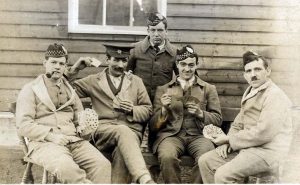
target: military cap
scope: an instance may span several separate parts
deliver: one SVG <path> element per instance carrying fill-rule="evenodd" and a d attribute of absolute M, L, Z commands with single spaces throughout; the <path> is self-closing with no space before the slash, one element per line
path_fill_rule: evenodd
<path fill-rule="evenodd" d="M 184 59 L 191 58 L 196 58 L 196 63 L 198 63 L 198 57 L 197 53 L 196 53 L 191 45 L 187 45 L 182 48 L 180 49 L 177 49 L 176 60 L 179 61 L 186 60 Z"/>
<path fill-rule="evenodd" d="M 248 51 L 244 53 L 243 56 L 243 62 L 244 66 L 249 63 L 255 60 L 258 61 L 259 59 L 263 60 L 265 68 L 266 66 L 266 69 L 269 65 L 268 61 L 263 56 L 258 54 L 258 53 L 252 51 Z"/>
<path fill-rule="evenodd" d="M 153 12 L 155 13 L 150 13 L 147 20 L 147 25 L 150 26 L 155 26 L 161 22 L 162 22 L 166 25 L 167 25 L 167 21 L 165 17 L 159 13 L 157 12 Z"/>
<path fill-rule="evenodd" d="M 111 57 L 120 58 L 125 58 L 129 57 L 130 53 L 130 51 L 134 46 L 127 44 L 128 45 L 122 44 L 116 44 L 104 43 L 106 44 L 102 44 L 106 47 L 106 54 Z"/>
<path fill-rule="evenodd" d="M 67 51 L 63 45 L 61 44 L 53 43 L 55 44 L 50 44 L 47 49 L 45 55 L 45 57 L 46 59 L 50 57 L 58 58 L 61 57 L 66 57 L 64 58 L 68 59 L 68 55 Z"/>

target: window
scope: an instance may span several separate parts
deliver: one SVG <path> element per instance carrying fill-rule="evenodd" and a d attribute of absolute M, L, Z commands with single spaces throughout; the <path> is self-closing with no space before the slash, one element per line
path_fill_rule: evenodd
<path fill-rule="evenodd" d="M 166 17 L 166 10 L 167 0 L 69 0 L 68 31 L 72 33 L 93 33 L 116 34 L 126 34 L 143 35 L 147 35 L 146 26 L 146 20 L 148 12 L 159 12 Z"/>

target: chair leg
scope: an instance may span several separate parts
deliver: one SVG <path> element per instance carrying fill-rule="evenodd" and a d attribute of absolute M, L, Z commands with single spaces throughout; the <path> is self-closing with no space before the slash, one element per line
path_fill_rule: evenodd
<path fill-rule="evenodd" d="M 31 168 L 33 164 L 29 162 L 27 162 L 26 166 L 22 179 L 21 184 L 34 184 L 34 179 L 33 177 Z"/>
<path fill-rule="evenodd" d="M 48 171 L 44 168 L 43 172 L 42 183 L 43 184 L 47 184 L 48 182 Z"/>

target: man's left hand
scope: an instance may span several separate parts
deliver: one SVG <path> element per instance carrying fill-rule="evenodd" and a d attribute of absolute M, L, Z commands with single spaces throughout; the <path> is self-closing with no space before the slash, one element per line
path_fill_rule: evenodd
<path fill-rule="evenodd" d="M 128 100 L 123 100 L 121 101 L 120 102 L 120 109 L 124 111 L 126 113 L 128 113 L 126 114 L 132 113 L 133 109 L 133 102 Z"/>
<path fill-rule="evenodd" d="M 186 107 L 188 112 L 193 115 L 201 119 L 202 117 L 203 119 L 203 111 L 199 108 L 199 104 L 198 106 L 197 104 L 192 102 L 189 102 L 185 104 L 185 108 Z"/>
<path fill-rule="evenodd" d="M 229 137 L 227 135 L 223 134 L 222 135 L 218 135 L 214 137 L 213 135 L 214 140 L 213 138 L 212 143 L 213 141 L 216 145 L 220 146 L 218 145 L 228 144 L 229 142 Z"/>

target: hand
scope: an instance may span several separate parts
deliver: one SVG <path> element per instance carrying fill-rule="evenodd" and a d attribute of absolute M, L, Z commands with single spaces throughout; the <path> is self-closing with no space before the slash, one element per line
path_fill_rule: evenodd
<path fill-rule="evenodd" d="M 70 139 L 69 141 L 68 136 L 60 134 L 48 133 L 48 134 L 45 138 L 45 140 L 55 143 L 59 145 L 60 145 L 64 146 L 70 142 Z"/>
<path fill-rule="evenodd" d="M 128 100 L 121 100 L 120 103 L 120 109 L 124 111 L 124 112 L 128 114 L 128 113 L 132 113 L 133 109 L 133 102 Z"/>
<path fill-rule="evenodd" d="M 212 136 L 214 139 L 211 141 L 213 142 L 217 145 L 220 146 L 218 145 L 228 144 L 229 142 L 229 137 L 227 135 L 223 134 L 222 135 Z"/>
<path fill-rule="evenodd" d="M 186 107 L 188 112 L 193 115 L 194 115 L 199 118 L 203 118 L 203 112 L 196 103 L 190 102 L 189 102 L 185 104 L 185 108 Z"/>
<path fill-rule="evenodd" d="M 169 108 L 171 104 L 171 96 L 166 93 L 162 95 L 160 99 L 161 102 L 163 107 L 167 108 L 165 109 L 169 109 Z"/>
<path fill-rule="evenodd" d="M 80 57 L 75 63 L 73 66 L 75 69 L 80 70 L 84 69 L 86 67 L 90 67 L 92 62 L 92 59 L 89 57 Z"/>
<path fill-rule="evenodd" d="M 228 154 L 232 152 L 232 149 L 229 144 L 225 144 L 218 146 L 216 149 L 216 153 L 221 157 L 225 159 L 227 158 Z"/>

